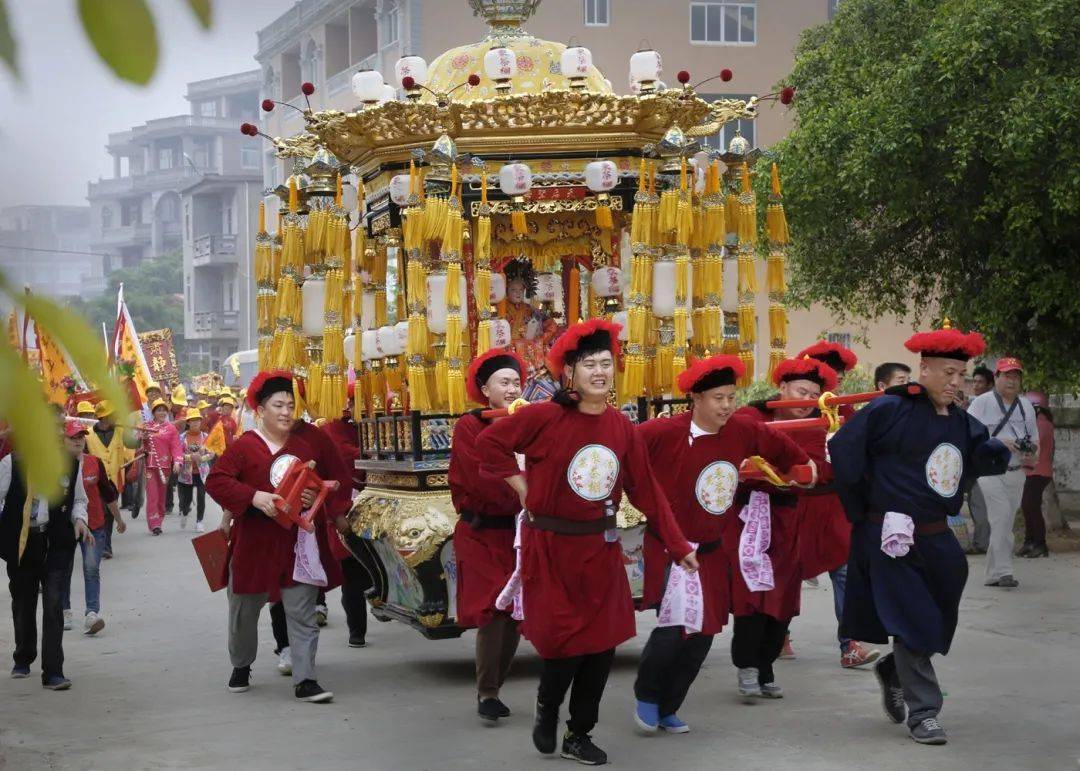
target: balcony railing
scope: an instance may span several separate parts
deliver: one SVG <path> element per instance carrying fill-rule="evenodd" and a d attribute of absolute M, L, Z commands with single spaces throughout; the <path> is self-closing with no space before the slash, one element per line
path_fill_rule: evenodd
<path fill-rule="evenodd" d="M 193 240 L 193 262 L 194 266 L 208 265 L 231 264 L 236 263 L 237 248 L 236 235 L 214 234 L 208 234 Z"/>
<path fill-rule="evenodd" d="M 239 313 L 235 311 L 210 311 L 208 312 L 195 312 L 194 317 L 194 331 L 198 334 L 227 334 L 232 333 L 233 337 L 238 330 L 238 321 Z"/>

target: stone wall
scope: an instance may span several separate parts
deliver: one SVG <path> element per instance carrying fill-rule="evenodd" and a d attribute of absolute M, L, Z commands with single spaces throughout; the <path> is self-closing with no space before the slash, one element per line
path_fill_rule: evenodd
<path fill-rule="evenodd" d="M 1080 514 L 1080 398 L 1073 396 L 1053 396 L 1050 401 L 1055 423 L 1055 445 L 1054 478 L 1060 505 L 1066 514 Z"/>

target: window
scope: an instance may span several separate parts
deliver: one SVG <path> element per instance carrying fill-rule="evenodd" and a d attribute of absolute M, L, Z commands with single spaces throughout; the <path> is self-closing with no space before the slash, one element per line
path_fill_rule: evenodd
<path fill-rule="evenodd" d="M 199 115 L 206 117 L 217 117 L 217 102 L 212 100 L 210 101 L 204 101 L 199 103 Z"/>
<path fill-rule="evenodd" d="M 831 332 L 826 335 L 827 342 L 839 344 L 847 348 L 850 348 L 852 344 L 852 334 L 847 332 L 841 333 L 835 333 Z"/>
<path fill-rule="evenodd" d="M 740 119 L 726 123 L 720 132 L 703 138 L 703 143 L 708 147 L 726 152 L 737 131 L 749 144 L 750 150 L 756 146 L 756 121 Z M 698 94 L 707 101 L 713 101 L 719 99 L 732 99 L 747 100 L 752 96 L 747 94 Z"/>
<path fill-rule="evenodd" d="M 241 166 L 246 169 L 258 170 L 261 169 L 261 154 L 259 146 L 243 146 L 241 149 Z"/>
<path fill-rule="evenodd" d="M 584 24 L 587 26 L 607 26 L 609 23 L 610 11 L 610 0 L 584 0 Z"/>
<path fill-rule="evenodd" d="M 383 47 L 396 43 L 399 39 L 399 9 L 396 3 L 388 8 L 384 14 L 382 22 L 382 30 L 380 46 Z"/>
<path fill-rule="evenodd" d="M 172 168 L 174 164 L 173 150 L 170 148 L 163 148 L 158 150 L 158 168 L 163 170 Z"/>
<path fill-rule="evenodd" d="M 690 39 L 692 43 L 738 45 L 756 44 L 756 3 L 700 2 L 692 2 L 690 10 Z"/>
<path fill-rule="evenodd" d="M 101 209 L 101 221 L 102 229 L 109 229 L 112 227 L 113 219 L 113 214 L 112 209 L 106 206 Z"/>

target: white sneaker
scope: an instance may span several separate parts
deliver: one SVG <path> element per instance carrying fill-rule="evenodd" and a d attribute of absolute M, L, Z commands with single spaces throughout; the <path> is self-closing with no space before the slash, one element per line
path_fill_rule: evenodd
<path fill-rule="evenodd" d="M 195 531 L 199 533 L 205 532 L 205 527 L 203 522 L 200 521 L 195 524 Z"/>
<path fill-rule="evenodd" d="M 72 611 L 69 609 L 63 611 L 63 629 L 66 631 L 70 631 L 73 627 L 73 616 Z"/>
<path fill-rule="evenodd" d="M 324 627 L 328 624 L 328 607 L 324 604 L 316 604 L 316 618 L 317 626 Z"/>
<path fill-rule="evenodd" d="M 292 674 L 292 670 L 291 651 L 289 647 L 285 647 L 280 652 L 277 667 L 280 674 L 284 676 L 288 676 Z"/>
<path fill-rule="evenodd" d="M 180 525 L 181 529 L 186 529 L 188 517 L 187 515 L 181 515 L 180 520 Z"/>
<path fill-rule="evenodd" d="M 762 695 L 761 687 L 759 681 L 759 672 L 758 668 L 750 667 L 738 668 L 738 692 L 741 697 L 758 697 Z"/>
<path fill-rule="evenodd" d="M 101 631 L 105 627 L 105 622 L 96 612 L 90 611 L 84 616 L 84 635 L 93 635 Z"/>

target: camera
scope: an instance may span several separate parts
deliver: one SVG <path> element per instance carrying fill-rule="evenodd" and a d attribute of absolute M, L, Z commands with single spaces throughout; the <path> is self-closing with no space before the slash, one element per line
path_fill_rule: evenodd
<path fill-rule="evenodd" d="M 1022 438 L 1018 438 L 1015 442 L 1015 446 L 1017 451 L 1022 454 L 1033 454 L 1036 449 L 1036 445 L 1031 441 L 1030 437 L 1026 436 Z"/>

